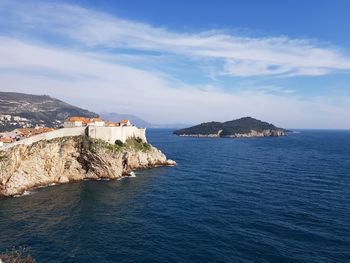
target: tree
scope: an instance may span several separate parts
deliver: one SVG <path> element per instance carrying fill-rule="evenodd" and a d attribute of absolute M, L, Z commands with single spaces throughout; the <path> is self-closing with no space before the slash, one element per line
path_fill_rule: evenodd
<path fill-rule="evenodd" d="M 115 146 L 116 145 L 120 147 L 123 147 L 124 144 L 123 143 L 121 140 L 117 139 L 115 142 Z"/>

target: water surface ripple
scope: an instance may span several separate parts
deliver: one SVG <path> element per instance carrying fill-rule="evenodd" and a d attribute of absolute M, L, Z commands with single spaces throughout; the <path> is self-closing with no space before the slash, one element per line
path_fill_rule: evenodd
<path fill-rule="evenodd" d="M 37 262 L 242 262 L 350 262 L 350 131 L 302 131 L 287 137 L 256 139 L 205 139 L 185 138 L 173 136 L 170 130 L 148 130 L 149 141 L 161 149 L 171 158 L 178 162 L 178 166 L 173 168 L 160 168 L 137 172 L 136 177 L 113 181 L 88 181 L 39 189 L 26 197 L 0 199 L 0 251 L 22 245 L 30 246 Z"/>

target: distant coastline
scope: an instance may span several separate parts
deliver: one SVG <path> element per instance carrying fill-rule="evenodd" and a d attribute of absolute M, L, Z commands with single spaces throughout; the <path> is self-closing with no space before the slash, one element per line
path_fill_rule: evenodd
<path fill-rule="evenodd" d="M 242 118 L 226 122 L 210 122 L 204 123 L 194 126 L 187 128 L 174 131 L 174 134 L 183 137 L 211 138 L 244 138 L 267 137 L 275 137 L 286 136 L 288 133 L 288 131 L 282 128 L 278 128 L 272 124 L 265 122 L 249 117 Z"/>

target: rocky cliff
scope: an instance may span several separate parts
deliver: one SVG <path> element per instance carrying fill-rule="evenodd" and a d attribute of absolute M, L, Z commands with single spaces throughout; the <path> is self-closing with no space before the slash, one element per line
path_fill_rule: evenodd
<path fill-rule="evenodd" d="M 12 196 L 21 194 L 26 190 L 38 187 L 45 186 L 55 183 L 67 183 L 73 181 L 78 181 L 88 179 L 98 179 L 102 178 L 115 179 L 127 174 L 136 169 L 148 168 L 165 165 L 170 166 L 175 165 L 175 161 L 167 160 L 164 154 L 154 147 L 134 139 L 129 140 L 123 145 L 118 146 L 109 144 L 99 140 L 95 140 L 84 136 L 70 137 L 59 138 L 48 141 L 40 141 L 31 145 L 19 145 L 7 150 L 0 151 L 0 196 Z"/>
<path fill-rule="evenodd" d="M 286 130 L 278 129 L 276 130 L 264 130 L 260 131 L 252 130 L 250 132 L 242 133 L 237 133 L 230 135 L 221 135 L 221 137 L 240 138 L 247 137 L 245 138 L 260 137 L 273 137 L 286 136 L 287 134 Z"/>

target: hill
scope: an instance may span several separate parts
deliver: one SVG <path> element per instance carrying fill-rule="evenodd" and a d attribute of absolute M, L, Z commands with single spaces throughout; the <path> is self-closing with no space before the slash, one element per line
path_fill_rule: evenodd
<path fill-rule="evenodd" d="M 100 112 L 100 117 L 105 120 L 116 122 L 118 122 L 123 119 L 127 119 L 130 120 L 131 123 L 138 127 L 143 127 L 148 128 L 153 127 L 153 124 L 150 123 L 144 120 L 137 116 L 129 114 L 108 113 L 105 112 L 101 113 Z"/>
<path fill-rule="evenodd" d="M 135 115 L 128 114 L 110 113 L 103 112 L 99 114 L 101 118 L 106 120 L 113 121 L 117 122 L 123 119 L 127 119 L 131 121 L 130 122 L 138 127 L 151 128 L 159 128 L 174 129 L 174 128 L 178 129 L 183 128 L 189 126 L 189 124 L 173 123 L 151 123 Z"/>
<path fill-rule="evenodd" d="M 204 123 L 194 126 L 187 128 L 174 131 L 174 134 L 181 136 L 206 137 L 256 137 L 279 136 L 283 136 L 287 134 L 286 130 L 277 127 L 272 124 L 265 122 L 249 117 L 246 117 L 234 120 L 225 122 L 210 122 Z"/>
<path fill-rule="evenodd" d="M 38 125 L 42 125 L 48 127 L 53 127 L 53 128 L 61 126 L 63 122 L 67 117 L 74 116 L 93 117 L 97 117 L 98 114 L 69 104 L 46 95 L 35 95 L 10 92 L 0 92 L 0 131 L 11 130 L 20 127 L 34 127 Z"/>

